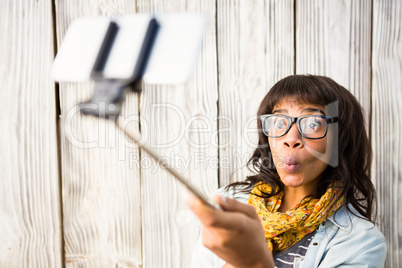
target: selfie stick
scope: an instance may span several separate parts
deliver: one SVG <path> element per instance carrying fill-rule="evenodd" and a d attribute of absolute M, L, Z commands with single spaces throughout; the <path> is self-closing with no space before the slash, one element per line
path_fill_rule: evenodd
<path fill-rule="evenodd" d="M 132 79 L 124 81 L 113 79 L 107 79 L 103 77 L 103 70 L 119 28 L 117 22 L 111 21 L 106 32 L 104 39 L 92 70 L 91 75 L 95 82 L 95 88 L 93 96 L 88 102 L 80 103 L 80 109 L 83 114 L 96 116 L 108 119 L 114 119 L 116 126 L 141 148 L 160 164 L 164 168 L 180 182 L 192 193 L 198 198 L 206 204 L 218 209 L 221 209 L 219 205 L 206 196 L 194 186 L 183 176 L 170 166 L 168 162 L 160 157 L 155 151 L 140 142 L 141 137 L 134 133 L 126 130 L 119 122 L 117 118 L 120 112 L 125 93 L 129 87 L 132 91 L 140 93 L 141 89 L 138 86 L 141 80 L 155 40 L 158 31 L 160 26 L 156 18 L 152 18 L 149 23 L 141 48 L 139 56 L 137 60 Z"/>
<path fill-rule="evenodd" d="M 148 147 L 140 143 L 141 137 L 135 133 L 127 130 L 116 120 L 115 122 L 117 127 L 125 133 L 127 137 L 128 137 L 138 145 L 138 147 L 142 149 L 148 154 L 180 182 L 192 193 L 198 198 L 207 204 L 218 209 L 221 209 L 219 205 L 208 198 L 204 194 L 191 184 L 189 182 L 186 178 L 169 165 L 168 161 L 160 157 L 155 151 Z"/>

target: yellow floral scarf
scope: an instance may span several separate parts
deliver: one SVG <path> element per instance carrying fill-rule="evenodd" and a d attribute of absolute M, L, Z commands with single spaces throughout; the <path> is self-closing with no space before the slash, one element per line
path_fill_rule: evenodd
<path fill-rule="evenodd" d="M 337 201 L 335 205 L 329 208 L 330 198 L 333 194 L 340 196 L 340 191 L 330 186 L 324 195 L 319 199 L 311 199 L 307 198 L 303 200 L 298 204 L 284 213 L 277 212 L 281 204 L 283 192 L 275 196 L 267 198 L 263 198 L 255 195 L 262 195 L 262 192 L 270 194 L 272 190 L 269 184 L 257 183 L 251 192 L 248 203 L 255 207 L 262 224 L 269 249 L 272 251 L 281 251 L 288 248 L 308 234 L 313 232 L 325 219 L 331 215 L 341 207 L 343 202 L 343 198 Z"/>

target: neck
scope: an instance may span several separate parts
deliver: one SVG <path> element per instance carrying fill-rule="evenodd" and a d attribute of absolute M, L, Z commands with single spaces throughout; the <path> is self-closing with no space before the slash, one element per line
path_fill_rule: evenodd
<path fill-rule="evenodd" d="M 284 186 L 284 194 L 283 196 L 281 205 L 278 211 L 283 213 L 285 212 L 296 205 L 307 196 L 312 195 L 313 195 L 315 191 L 312 191 L 304 188 L 298 188 L 300 187 L 295 188 Z"/>

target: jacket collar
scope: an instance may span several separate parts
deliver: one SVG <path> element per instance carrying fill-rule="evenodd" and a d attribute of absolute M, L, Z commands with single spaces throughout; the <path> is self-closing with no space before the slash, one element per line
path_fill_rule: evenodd
<path fill-rule="evenodd" d="M 327 219 L 330 221 L 335 225 L 344 230 L 348 229 L 351 225 L 353 217 L 357 216 L 362 217 L 354 208 L 351 204 L 346 205 L 348 206 L 343 206 L 337 210 L 334 214 L 333 214 Z M 352 215 L 351 211 L 352 212 L 354 213 Z"/>

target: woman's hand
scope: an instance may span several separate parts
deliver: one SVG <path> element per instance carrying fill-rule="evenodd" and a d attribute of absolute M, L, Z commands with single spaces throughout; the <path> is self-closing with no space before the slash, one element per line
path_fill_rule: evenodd
<path fill-rule="evenodd" d="M 210 206 L 206 205 L 196 197 L 190 194 L 188 205 L 190 208 L 200 220 L 203 226 L 202 239 L 204 245 L 227 263 L 224 267 L 250 268 L 253 267 L 274 267 L 272 254 L 268 248 L 260 221 L 253 206 L 244 204 L 232 199 L 216 196 L 213 199 L 223 208 L 223 212 Z"/>

